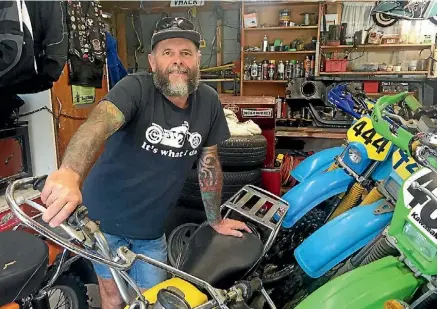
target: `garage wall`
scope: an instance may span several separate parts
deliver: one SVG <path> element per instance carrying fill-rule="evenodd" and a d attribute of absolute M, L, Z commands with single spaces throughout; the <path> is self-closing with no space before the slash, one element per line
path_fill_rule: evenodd
<path fill-rule="evenodd" d="M 133 23 L 137 32 L 143 43 L 145 51 L 137 53 L 138 65 L 139 70 L 149 70 L 149 65 L 147 56 L 150 51 L 150 40 L 157 21 L 161 18 L 161 14 L 148 14 L 142 13 L 138 16 L 134 16 L 133 22 L 133 15 L 127 13 L 126 24 L 126 34 L 128 57 L 128 67 L 133 71 L 135 63 L 135 44 L 137 40 L 137 36 L 134 30 Z M 201 28 L 202 37 L 206 40 L 207 47 L 201 49 L 202 57 L 201 64 L 205 67 L 216 66 L 216 39 L 217 15 L 215 11 L 207 11 L 203 12 L 198 12 L 197 16 L 199 23 L 195 20 L 195 24 L 197 28 Z M 224 63 L 240 59 L 240 42 L 237 42 L 239 23 L 238 10 L 224 11 L 224 30 L 223 34 L 224 58 Z M 182 16 L 186 18 L 187 14 L 178 14 L 174 13 L 169 16 Z"/>
<path fill-rule="evenodd" d="M 375 5 L 375 2 L 358 2 L 344 3 L 342 11 L 342 22 L 347 23 L 347 36 L 353 36 L 354 32 L 372 27 L 372 31 L 381 31 L 385 34 L 400 34 L 409 37 L 409 43 L 421 43 L 425 35 L 431 35 L 433 42 L 437 33 L 437 27 L 431 22 L 427 20 L 413 21 L 406 20 L 400 21 L 389 27 L 380 27 L 375 25 L 370 13 Z M 402 70 L 406 72 L 410 61 L 419 59 L 420 50 L 413 51 L 385 52 L 372 52 L 369 50 L 363 51 L 358 48 L 357 52 L 351 53 L 348 59 L 355 59 L 349 62 L 349 66 L 356 67 L 366 63 L 383 63 L 395 65 L 399 62 L 402 66 Z M 426 53 L 421 56 L 427 56 Z"/>

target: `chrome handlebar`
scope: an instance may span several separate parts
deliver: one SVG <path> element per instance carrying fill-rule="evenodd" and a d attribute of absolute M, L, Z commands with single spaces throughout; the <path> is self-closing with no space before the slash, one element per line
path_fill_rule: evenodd
<path fill-rule="evenodd" d="M 47 209 L 32 200 L 21 197 L 15 197 L 18 189 L 23 189 L 29 187 L 33 187 L 36 182 L 41 180 L 41 177 L 29 177 L 13 181 L 7 188 L 5 194 L 6 201 L 14 215 L 24 224 L 55 243 L 79 256 L 94 262 L 109 266 L 123 299 L 129 306 L 129 308 L 146 308 L 147 302 L 144 298 L 139 289 L 126 272 L 132 265 L 137 260 L 143 261 L 160 268 L 195 285 L 204 289 L 211 295 L 213 300 L 199 307 L 224 308 L 228 308 L 225 304 L 235 300 L 245 294 L 245 284 L 239 283 L 228 290 L 223 290 L 214 288 L 207 282 L 173 267 L 144 255 L 136 254 L 125 247 L 120 247 L 117 251 L 117 256 L 112 260 L 108 245 L 105 238 L 98 225 L 87 217 L 88 212 L 85 206 L 79 206 L 60 227 L 66 232 L 71 239 L 67 240 L 27 215 L 20 207 L 21 204 L 27 204 L 42 213 Z M 121 277 L 134 288 L 138 295 L 138 299 L 130 300 L 125 285 L 121 281 Z M 260 286 L 260 290 L 266 298 L 267 295 L 261 283 L 260 279 L 256 278 L 250 281 L 247 286 Z M 274 304 L 268 299 L 272 309 L 276 309 Z M 97 248 L 103 255 L 97 254 Z M 73 243 L 78 243 L 81 247 Z"/>
<path fill-rule="evenodd" d="M 13 181 L 7 188 L 5 194 L 6 201 L 11 210 L 20 221 L 40 234 L 46 237 L 62 247 L 67 249 L 72 252 L 94 262 L 108 265 L 108 266 L 121 271 L 128 270 L 132 265 L 124 261 L 123 263 L 116 262 L 90 251 L 85 250 L 77 245 L 75 245 L 61 237 L 49 229 L 27 215 L 27 214 L 18 206 L 25 203 L 43 213 L 46 209 L 39 204 L 26 198 L 20 197 L 16 199 L 15 196 L 17 190 L 33 186 L 34 182 L 40 179 L 39 177 L 29 177 Z M 63 222 L 60 226 L 74 241 L 89 249 L 95 249 L 95 240 L 92 234 L 98 232 L 98 226 L 91 220 L 79 230 L 75 229 Z"/>

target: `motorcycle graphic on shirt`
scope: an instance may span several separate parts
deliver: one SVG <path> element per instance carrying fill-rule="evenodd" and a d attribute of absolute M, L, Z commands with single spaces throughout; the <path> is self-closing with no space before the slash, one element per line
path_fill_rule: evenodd
<path fill-rule="evenodd" d="M 182 148 L 187 139 L 194 150 L 200 145 L 202 141 L 202 137 L 199 133 L 195 132 L 193 133 L 189 132 L 189 125 L 187 121 L 184 121 L 182 125 L 172 128 L 168 130 L 163 128 L 159 124 L 154 123 L 147 129 L 145 134 L 148 141 L 152 144 L 160 144 L 176 148 Z"/>

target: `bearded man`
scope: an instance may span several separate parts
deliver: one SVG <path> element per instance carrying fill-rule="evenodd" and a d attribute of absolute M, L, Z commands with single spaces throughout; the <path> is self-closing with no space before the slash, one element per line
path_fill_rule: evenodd
<path fill-rule="evenodd" d="M 210 87 L 199 82 L 200 51 L 200 35 L 189 20 L 182 18 L 164 18 L 156 24 L 156 30 L 151 39 L 151 52 L 148 56 L 153 74 L 141 73 L 129 75 L 119 81 L 93 110 L 88 118 L 71 139 L 60 168 L 48 177 L 41 198 L 48 208 L 42 219 L 53 227 L 62 223 L 81 202 L 89 208 L 89 217 L 100 222 L 100 226 L 112 250 L 124 245 L 137 254 L 143 254 L 163 262 L 167 262 L 167 248 L 164 230 L 164 223 L 170 210 L 175 204 L 180 194 L 187 174 L 197 158 L 200 188 L 208 221 L 211 227 L 221 234 L 242 237 L 242 231 L 251 232 L 243 222 L 221 218 L 220 208 L 222 184 L 222 172 L 217 151 L 217 144 L 229 138 L 230 134 L 217 93 Z M 107 266 L 97 263 L 94 267 L 98 276 L 103 309 L 122 308 L 123 300 Z M 143 262 L 135 262 L 128 273 L 141 289 L 145 290 L 166 279 L 166 272 Z M 86 177 L 86 172 L 91 166 L 94 157 L 105 142 L 104 151 Z M 83 180 L 82 194 L 79 186 Z"/>

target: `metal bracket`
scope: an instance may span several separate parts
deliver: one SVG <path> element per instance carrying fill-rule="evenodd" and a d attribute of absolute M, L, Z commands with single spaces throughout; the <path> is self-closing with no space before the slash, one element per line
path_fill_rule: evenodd
<path fill-rule="evenodd" d="M 396 201 L 386 189 L 383 182 L 379 182 L 379 184 L 377 186 L 378 190 L 384 197 L 387 201 L 393 205 L 396 205 Z"/>
<path fill-rule="evenodd" d="M 384 201 L 372 212 L 376 215 L 380 215 L 385 213 L 394 212 L 395 208 L 393 204 L 388 203 L 385 201 Z"/>

